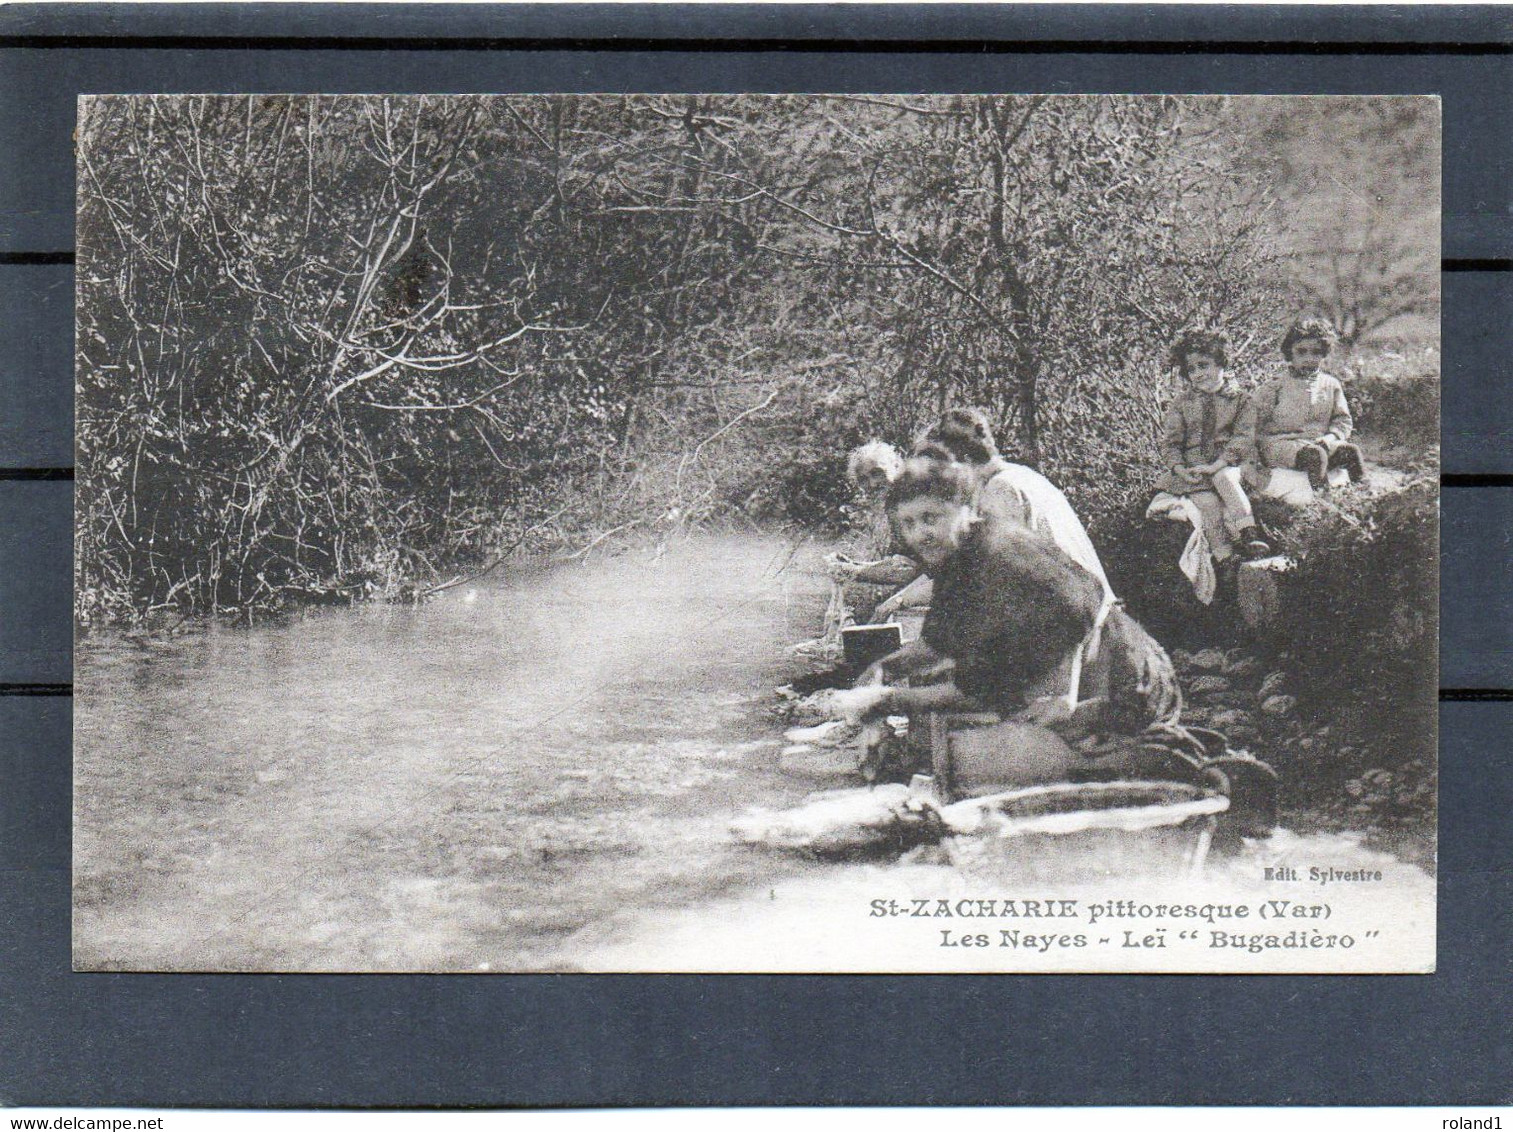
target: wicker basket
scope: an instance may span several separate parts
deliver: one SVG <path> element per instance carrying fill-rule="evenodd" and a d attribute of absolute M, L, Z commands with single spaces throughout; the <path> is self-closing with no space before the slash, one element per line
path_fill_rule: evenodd
<path fill-rule="evenodd" d="M 1081 882 L 1138 877 L 1192 877 L 1202 870 L 1217 815 L 1229 807 L 1226 796 L 1197 786 L 1167 782 L 1117 781 L 1061 784 L 1023 788 L 953 804 L 942 811 L 948 826 L 961 832 L 946 841 L 952 863 L 966 874 L 994 880 Z"/>

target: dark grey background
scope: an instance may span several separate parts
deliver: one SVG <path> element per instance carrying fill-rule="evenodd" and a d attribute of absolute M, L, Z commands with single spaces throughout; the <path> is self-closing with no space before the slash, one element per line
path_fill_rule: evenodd
<path fill-rule="evenodd" d="M 993 977 L 243 976 L 71 974 L 69 948 L 70 699 L 21 693 L 70 682 L 70 484 L 0 477 L 0 883 L 0 1103 L 245 1106 L 1124 1103 L 1471 1104 L 1509 1101 L 1509 777 L 1506 763 L 1513 702 L 1443 703 L 1439 973 L 1425 977 L 997 976 Z M 70 139 L 76 94 L 155 91 L 910 90 L 1437 93 L 1445 98 L 1444 256 L 1457 261 L 1444 277 L 1444 472 L 1481 479 L 1444 492 L 1443 688 L 1508 689 L 1510 676 L 1508 328 L 1512 313 L 1509 139 L 1513 86 L 1508 13 L 1491 8 L 753 9 L 228 7 L 0 9 L 0 154 L 0 450 L 0 476 L 71 466 L 72 268 L 36 260 L 72 249 L 73 172 Z M 668 39 L 748 40 L 743 50 L 670 51 Z M 233 37 L 364 37 L 281 46 Z M 403 36 L 451 39 L 450 49 L 418 51 Z"/>

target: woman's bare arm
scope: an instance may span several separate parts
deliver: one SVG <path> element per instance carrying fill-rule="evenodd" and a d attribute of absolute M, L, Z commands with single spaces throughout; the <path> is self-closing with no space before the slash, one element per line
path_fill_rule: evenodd
<path fill-rule="evenodd" d="M 886 683 L 905 678 L 915 672 L 937 663 L 943 658 L 920 638 L 905 645 L 867 668 L 854 683 L 859 687 L 877 682 L 880 676 Z"/>
<path fill-rule="evenodd" d="M 902 556 L 892 556 L 874 562 L 862 564 L 853 575 L 853 581 L 876 584 L 906 586 L 917 580 L 922 575 L 919 566 L 911 560 Z"/>
<path fill-rule="evenodd" d="M 891 687 L 879 708 L 874 711 L 874 715 L 912 715 L 936 711 L 979 711 L 984 708 L 981 703 L 960 690 L 952 680 L 916 688 Z"/>
<path fill-rule="evenodd" d="M 886 620 L 901 609 L 927 606 L 931 603 L 933 595 L 933 584 L 929 575 L 921 574 L 878 605 L 873 617 L 874 623 Z"/>

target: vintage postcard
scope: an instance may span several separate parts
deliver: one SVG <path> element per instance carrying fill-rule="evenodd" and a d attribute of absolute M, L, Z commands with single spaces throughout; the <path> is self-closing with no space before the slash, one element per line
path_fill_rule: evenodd
<path fill-rule="evenodd" d="M 375 972 L 1430 972 L 1435 965 L 1440 105 L 1430 97 L 881 95 L 88 96 L 78 116 L 74 966 L 81 970 Z"/>

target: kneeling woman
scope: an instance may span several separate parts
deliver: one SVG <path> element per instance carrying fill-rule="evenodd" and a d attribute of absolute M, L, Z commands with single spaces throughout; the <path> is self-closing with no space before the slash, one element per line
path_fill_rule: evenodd
<path fill-rule="evenodd" d="M 1180 695 L 1172 665 L 1161 647 L 1110 599 L 1103 584 L 1050 540 L 1014 524 L 976 519 L 970 506 L 974 485 L 970 471 L 959 465 L 914 458 L 890 485 L 887 507 L 900 539 L 934 581 L 934 600 L 919 640 L 880 662 L 884 684 L 859 687 L 842 695 L 841 708 L 857 718 L 932 712 L 993 711 L 1006 718 L 1046 726 L 1070 737 L 1110 731 L 1132 736 L 1154 723 L 1174 723 L 1180 710 Z M 944 680 L 906 688 L 891 681 L 920 677 L 934 668 Z"/>

